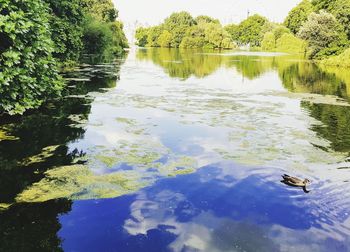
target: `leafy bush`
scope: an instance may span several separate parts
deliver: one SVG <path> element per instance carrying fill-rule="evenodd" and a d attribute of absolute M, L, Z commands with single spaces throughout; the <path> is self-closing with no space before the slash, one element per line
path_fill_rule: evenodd
<path fill-rule="evenodd" d="M 281 38 L 277 40 L 276 47 L 276 51 L 280 52 L 299 53 L 306 53 L 307 47 L 307 42 L 294 36 L 293 34 L 289 33 L 284 33 Z"/>
<path fill-rule="evenodd" d="M 83 39 L 84 43 L 84 52 L 88 54 L 96 54 L 103 55 L 112 53 L 113 41 L 113 33 L 109 26 L 102 22 L 98 21 L 93 18 L 90 18 L 85 27 Z"/>
<path fill-rule="evenodd" d="M 42 102 L 48 98 L 59 94 L 64 83 L 58 74 L 55 60 L 52 55 L 54 46 L 49 30 L 48 7 L 40 0 L 2 0 L 0 7 L 0 36 L 1 40 L 0 55 L 0 112 L 6 112 L 10 114 L 22 114 L 26 109 L 35 108 L 42 104 Z"/>
<path fill-rule="evenodd" d="M 272 32 L 268 32 L 266 33 L 265 34 L 263 40 L 261 44 L 262 50 L 269 51 L 275 50 L 276 46 L 276 41 L 275 36 Z"/>
<path fill-rule="evenodd" d="M 350 49 L 347 49 L 341 54 L 340 55 L 331 57 L 322 61 L 322 65 L 329 66 L 342 67 L 346 68 L 350 68 Z"/>
<path fill-rule="evenodd" d="M 348 43 L 347 37 L 344 31 L 344 27 L 337 21 L 333 15 L 321 10 L 319 14 L 313 13 L 310 15 L 308 19 L 301 28 L 298 34 L 299 37 L 309 42 L 310 58 L 315 59 L 322 59 L 328 56 L 335 55 L 339 54 L 345 50 Z"/>
<path fill-rule="evenodd" d="M 283 34 L 288 33 L 290 33 L 290 30 L 286 27 L 282 25 L 279 25 L 273 29 L 272 32 L 274 34 L 276 42 L 277 42 L 277 40 L 281 38 Z"/>

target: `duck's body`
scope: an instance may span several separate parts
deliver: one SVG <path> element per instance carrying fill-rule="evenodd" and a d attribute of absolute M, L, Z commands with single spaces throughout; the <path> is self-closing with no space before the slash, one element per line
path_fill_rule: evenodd
<path fill-rule="evenodd" d="M 281 182 L 290 186 L 298 187 L 302 187 L 305 193 L 306 192 L 310 192 L 306 190 L 306 186 L 310 183 L 310 180 L 306 179 L 303 180 L 295 177 L 290 176 L 286 174 L 282 175 L 283 180 Z"/>

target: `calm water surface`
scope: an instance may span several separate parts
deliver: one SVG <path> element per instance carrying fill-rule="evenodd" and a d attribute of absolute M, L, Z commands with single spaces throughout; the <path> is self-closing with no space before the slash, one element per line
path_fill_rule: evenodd
<path fill-rule="evenodd" d="M 324 69 L 291 55 L 247 52 L 206 52 L 159 49 L 138 49 L 112 63 L 86 64 L 65 76 L 69 82 L 64 99 L 50 102 L 39 111 L 34 111 L 20 117 L 0 117 L 0 251 L 335 251 L 350 251 L 350 73 L 339 69 Z M 311 179 L 310 193 L 279 183 L 284 173 Z"/>

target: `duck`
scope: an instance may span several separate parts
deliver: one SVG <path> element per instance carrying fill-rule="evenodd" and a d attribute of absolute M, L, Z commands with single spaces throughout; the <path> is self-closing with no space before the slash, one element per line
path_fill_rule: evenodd
<path fill-rule="evenodd" d="M 309 192 L 306 188 L 307 185 L 311 183 L 312 182 L 308 179 L 305 179 L 303 180 L 299 178 L 290 176 L 286 174 L 282 175 L 283 180 L 281 182 L 287 185 L 295 187 L 302 187 L 302 188 L 305 193 L 309 193 L 310 191 Z"/>

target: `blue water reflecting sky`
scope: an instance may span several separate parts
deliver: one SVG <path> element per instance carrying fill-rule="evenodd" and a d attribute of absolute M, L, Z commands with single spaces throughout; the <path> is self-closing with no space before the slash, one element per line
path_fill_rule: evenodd
<path fill-rule="evenodd" d="M 343 204 L 339 205 L 334 201 L 333 206 L 329 206 L 327 213 L 320 211 L 320 200 L 325 192 L 313 190 L 310 194 L 304 194 L 302 190 L 287 187 L 279 182 L 279 170 L 271 169 L 262 173 L 258 169 L 239 166 L 229 163 L 221 163 L 202 168 L 193 174 L 163 180 L 134 194 L 114 199 L 81 201 L 74 202 L 71 212 L 60 217 L 61 228 L 59 235 L 63 241 L 63 248 L 67 251 L 348 251 L 349 237 L 349 229 L 348 208 Z"/>
<path fill-rule="evenodd" d="M 313 251 L 350 251 L 350 181 L 350 119 L 348 89 L 341 78 L 310 63 L 298 60 L 294 56 L 266 53 L 201 53 L 190 51 L 151 49 L 131 51 L 125 63 L 120 66 L 120 78 L 107 78 L 99 75 L 87 82 L 73 82 L 71 88 L 77 91 L 56 104 L 24 116 L 13 122 L 2 122 L 1 129 L 11 138 L 0 141 L 0 209 L 0 251 L 32 250 L 99 251 Z M 288 187 L 280 182 L 283 173 L 311 180 L 310 193 L 306 195 L 301 189 Z M 72 77 L 85 77 L 105 65 L 83 68 Z M 117 75 L 119 67 L 110 70 Z"/>

